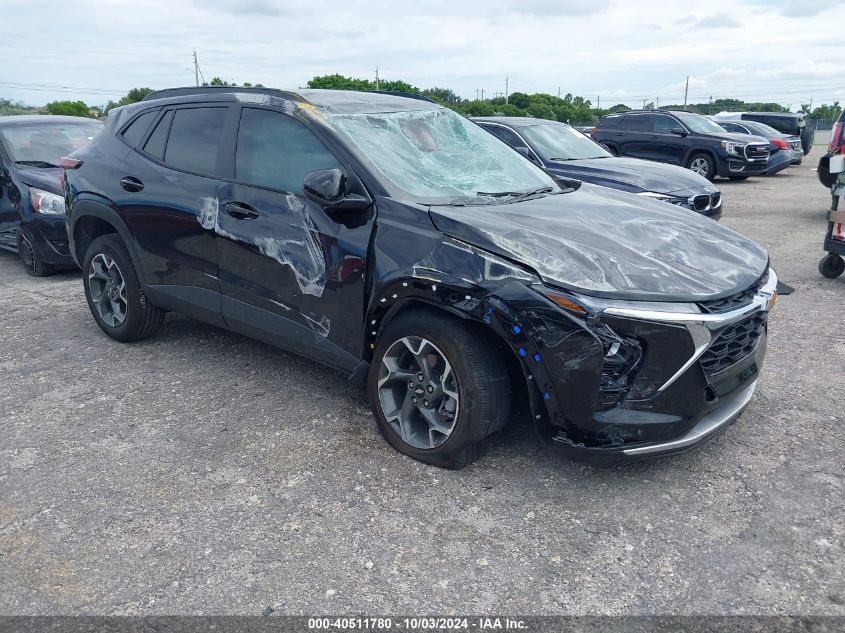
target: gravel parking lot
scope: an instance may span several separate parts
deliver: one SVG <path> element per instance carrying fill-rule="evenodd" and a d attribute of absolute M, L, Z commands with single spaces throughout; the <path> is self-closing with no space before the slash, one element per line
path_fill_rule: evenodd
<path fill-rule="evenodd" d="M 781 297 L 770 322 L 769 355 L 757 393 L 745 414 L 727 431 L 697 451 L 661 461 L 599 468 L 568 461 L 540 442 L 527 421 L 518 417 L 489 442 L 486 456 L 460 473 L 421 465 L 395 452 L 378 435 L 363 392 L 321 366 L 205 324 L 170 314 L 161 334 L 140 344 L 122 345 L 108 339 L 96 326 L 85 303 L 79 272 L 39 280 L 27 277 L 12 254 L 0 254 L 0 614 L 260 614 L 269 606 L 281 613 L 433 614 L 502 612 L 516 614 L 845 614 L 845 486 L 842 442 L 845 279 L 825 280 L 817 271 L 829 198 L 812 171 L 823 142 L 803 164 L 771 178 L 719 183 L 725 199 L 725 223 L 768 247 L 781 280 L 795 287 L 795 294 Z"/>

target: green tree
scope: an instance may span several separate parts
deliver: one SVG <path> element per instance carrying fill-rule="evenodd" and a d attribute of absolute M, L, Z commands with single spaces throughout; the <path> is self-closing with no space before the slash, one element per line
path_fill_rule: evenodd
<path fill-rule="evenodd" d="M 631 110 L 631 108 L 624 104 L 620 103 L 611 107 L 607 110 L 609 114 L 610 113 L 626 112 Z"/>
<path fill-rule="evenodd" d="M 366 91 L 374 89 L 374 84 L 365 79 L 356 79 L 343 76 L 339 74 L 332 74 L 334 75 L 316 76 L 307 82 L 307 86 L 310 88 L 333 89 L 338 90 L 359 90 Z"/>
<path fill-rule="evenodd" d="M 479 116 L 493 116 L 495 113 L 495 108 L 489 102 L 478 100 L 472 101 L 462 101 L 455 109 L 465 115 L 470 117 Z"/>
<path fill-rule="evenodd" d="M 93 118 L 89 107 L 82 101 L 54 101 L 46 105 L 47 110 L 50 114 L 57 115 L 77 116 L 84 117 Z"/>
<path fill-rule="evenodd" d="M 526 111 L 508 103 L 494 104 L 495 115 L 500 116 L 523 117 L 527 116 Z"/>
<path fill-rule="evenodd" d="M 436 88 L 426 89 L 421 91 L 422 94 L 440 103 L 448 103 L 455 104 L 459 103 L 463 100 L 450 89 L 435 87 Z"/>
<path fill-rule="evenodd" d="M 526 93 L 519 92 L 515 92 L 510 94 L 508 99 L 508 103 L 520 109 L 526 109 L 530 103 L 531 99 Z"/>

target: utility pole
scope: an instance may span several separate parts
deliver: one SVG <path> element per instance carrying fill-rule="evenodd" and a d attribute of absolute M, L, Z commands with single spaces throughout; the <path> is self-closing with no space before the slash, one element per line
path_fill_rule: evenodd
<path fill-rule="evenodd" d="M 659 97 L 656 97 L 656 109 L 659 110 Z"/>
<path fill-rule="evenodd" d="M 708 110 L 708 114 L 712 114 L 712 94 L 709 98 L 709 101 L 708 106 L 709 106 Z"/>
<path fill-rule="evenodd" d="M 597 109 L 599 110 L 601 109 L 600 104 L 600 96 L 597 96 Z"/>
<path fill-rule="evenodd" d="M 646 104 L 647 100 L 645 99 L 643 99 L 643 110 L 647 109 L 646 108 Z"/>
<path fill-rule="evenodd" d="M 481 89 L 481 99 L 483 102 L 484 98 L 484 89 Z"/>
<path fill-rule="evenodd" d="M 813 98 L 812 96 L 810 100 L 809 107 L 810 113 L 812 113 Z"/>
<path fill-rule="evenodd" d="M 558 100 L 560 97 L 560 92 L 561 90 L 559 85 L 557 92 L 557 94 Z"/>
<path fill-rule="evenodd" d="M 505 98 L 506 104 L 508 103 L 509 95 L 509 90 L 508 83 L 509 79 L 507 75 L 506 77 L 505 84 Z"/>
<path fill-rule="evenodd" d="M 378 67 L 376 67 L 375 72 L 375 77 L 376 89 L 378 92 L 379 88 L 379 71 Z"/>
<path fill-rule="evenodd" d="M 684 109 L 686 112 L 687 108 L 688 89 L 689 83 L 689 76 L 687 76 L 686 81 L 685 90 L 684 105 Z"/>
<path fill-rule="evenodd" d="M 476 101 L 480 100 L 479 99 L 479 95 L 480 91 L 477 87 L 476 90 Z"/>
<path fill-rule="evenodd" d="M 199 70 L 196 51 L 194 48 L 193 52 L 193 56 L 195 73 L 195 84 L 198 88 L 199 84 Z"/>

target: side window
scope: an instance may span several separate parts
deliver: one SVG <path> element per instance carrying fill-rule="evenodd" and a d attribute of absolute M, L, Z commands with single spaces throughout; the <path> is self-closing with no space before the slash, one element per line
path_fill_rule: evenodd
<path fill-rule="evenodd" d="M 717 124 L 724 129 L 729 132 L 736 133 L 741 131 L 738 125 L 733 123 L 717 121 Z"/>
<path fill-rule="evenodd" d="M 654 115 L 654 132 L 660 134 L 671 134 L 672 129 L 682 127 L 676 120 L 669 116 L 663 115 Z"/>
<path fill-rule="evenodd" d="M 124 129 L 122 136 L 133 147 L 139 143 L 147 131 L 159 110 L 153 110 L 144 113 L 135 119 L 128 127 Z"/>
<path fill-rule="evenodd" d="M 325 169 L 340 168 L 339 163 L 310 130 L 301 123 L 291 117 L 275 111 L 252 108 L 243 108 L 238 133 L 236 156 L 236 178 L 239 182 L 300 194 L 302 190 L 305 175 L 312 171 Z"/>
<path fill-rule="evenodd" d="M 626 117 L 623 115 L 609 115 L 611 116 L 606 116 L 601 119 L 599 124 L 601 127 L 614 128 L 622 127 L 624 130 L 624 126 L 623 124 Z"/>
<path fill-rule="evenodd" d="M 516 134 L 510 130 L 499 126 L 483 126 L 485 130 L 490 132 L 513 148 L 526 146 Z"/>
<path fill-rule="evenodd" d="M 215 175 L 219 148 L 221 141 L 221 134 L 228 111 L 227 107 L 198 107 L 198 108 L 175 109 L 164 155 L 165 164 L 173 168 L 208 175 Z"/>
<path fill-rule="evenodd" d="M 652 115 L 644 114 L 640 114 L 638 115 L 628 115 L 625 117 L 626 129 L 635 132 L 652 132 L 652 122 L 653 118 Z"/>
<path fill-rule="evenodd" d="M 144 151 L 162 161 L 164 154 L 164 150 L 167 137 L 173 117 L 173 111 L 168 111 L 161 119 L 148 139 L 144 146 Z"/>

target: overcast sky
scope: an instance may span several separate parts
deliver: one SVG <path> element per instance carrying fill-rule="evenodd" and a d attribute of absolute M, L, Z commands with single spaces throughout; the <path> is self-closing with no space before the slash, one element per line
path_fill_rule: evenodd
<path fill-rule="evenodd" d="M 511 92 L 571 92 L 607 106 L 620 102 L 635 105 L 658 98 L 662 104 L 683 102 L 685 76 L 690 75 L 690 102 L 706 102 L 709 96 L 774 101 L 797 109 L 801 103 L 845 101 L 844 42 L 845 4 L 842 0 L 709 0 L 703 3 L 669 0 L 418 0 L 411 2 L 380 0 L 130 0 L 75 0 L 71 3 L 48 0 L 2 0 L 5 26 L 0 41 L 0 96 L 39 105 L 55 99 L 80 99 L 97 106 L 137 86 L 159 88 L 194 84 L 192 51 L 195 47 L 205 79 L 217 76 L 240 84 L 245 81 L 283 88 L 303 87 L 312 76 L 334 73 L 374 79 L 376 66 L 382 78 L 402 79 L 421 88 L 445 86 L 470 99 L 482 88 L 486 97 L 504 90 L 507 75 Z"/>

